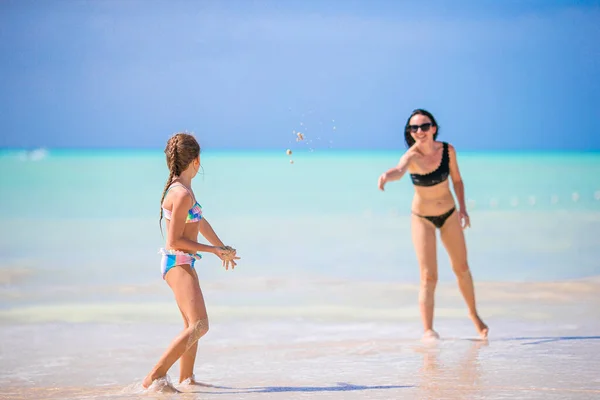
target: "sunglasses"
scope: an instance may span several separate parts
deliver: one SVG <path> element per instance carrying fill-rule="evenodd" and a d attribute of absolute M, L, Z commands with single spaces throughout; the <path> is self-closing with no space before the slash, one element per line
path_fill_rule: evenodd
<path fill-rule="evenodd" d="M 419 129 L 419 128 L 424 132 L 428 132 L 431 127 L 432 127 L 432 123 L 423 123 L 425 124 L 417 125 L 409 125 L 409 128 L 412 133 L 416 133 Z"/>

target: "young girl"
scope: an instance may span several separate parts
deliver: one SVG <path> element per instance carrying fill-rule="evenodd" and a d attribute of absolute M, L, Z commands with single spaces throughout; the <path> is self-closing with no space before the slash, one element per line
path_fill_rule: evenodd
<path fill-rule="evenodd" d="M 195 385 L 193 370 L 197 349 L 197 342 L 209 329 L 207 313 L 194 264 L 202 256 L 197 252 L 206 252 L 213 253 L 221 259 L 225 268 L 236 267 L 236 250 L 224 245 L 202 214 L 201 205 L 197 202 L 190 183 L 200 169 L 200 146 L 193 136 L 183 133 L 179 133 L 170 138 L 165 149 L 166 159 L 170 172 L 161 201 L 161 215 L 159 224 L 164 216 L 166 220 L 167 236 L 165 248 L 159 250 L 162 255 L 161 266 L 162 276 L 172 290 L 184 321 L 185 328 L 171 343 L 158 362 L 142 382 L 143 387 L 147 388 L 157 379 L 165 378 L 170 367 L 181 357 L 179 383 L 186 381 Z M 198 233 L 202 234 L 213 246 L 202 244 L 197 242 Z"/>
<path fill-rule="evenodd" d="M 421 285 L 419 297 L 420 308 L 424 329 L 424 339 L 438 339 L 438 334 L 433 330 L 434 294 L 438 278 L 436 247 L 436 230 L 439 230 L 442 242 L 450 258 L 452 267 L 457 278 L 459 288 L 466 302 L 470 316 L 479 335 L 485 339 L 489 329 L 479 316 L 476 306 L 474 286 L 467 258 L 467 250 L 463 230 L 471 225 L 466 208 L 463 180 L 460 174 L 454 147 L 448 143 L 437 141 L 438 126 L 432 114 L 425 110 L 417 109 L 408 118 L 404 132 L 405 141 L 408 149 L 400 159 L 398 165 L 382 174 L 379 179 L 379 189 L 384 190 L 385 183 L 401 179 L 405 173 L 409 173 L 415 189 L 412 205 L 412 236 L 421 274 Z M 449 176 L 458 200 L 458 210 L 449 185 Z"/>

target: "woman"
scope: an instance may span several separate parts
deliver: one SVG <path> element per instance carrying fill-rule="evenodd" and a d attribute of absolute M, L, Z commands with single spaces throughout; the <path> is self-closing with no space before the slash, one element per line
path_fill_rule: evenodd
<path fill-rule="evenodd" d="M 470 316 L 479 335 L 483 338 L 487 338 L 488 328 L 478 315 L 476 308 L 473 282 L 467 259 L 467 252 L 463 229 L 471 226 L 465 203 L 464 188 L 458 165 L 454 147 L 448 143 L 436 141 L 438 134 L 438 125 L 432 114 L 425 110 L 417 109 L 410 116 L 405 127 L 405 141 L 408 149 L 401 158 L 397 166 L 388 170 L 379 177 L 379 189 L 383 191 L 387 182 L 399 180 L 408 171 L 411 177 L 415 190 L 412 206 L 411 226 L 413 242 L 420 267 L 421 282 L 419 300 L 424 332 L 423 339 L 434 339 L 440 337 L 433 328 L 434 294 L 438 278 L 436 240 L 436 229 L 440 231 L 441 240 L 448 253 L 453 270 L 457 277 L 459 287 L 468 307 Z M 459 207 L 456 211 L 455 201 L 450 189 L 448 177 L 450 175 L 458 201 Z"/>
<path fill-rule="evenodd" d="M 205 305 L 197 274 L 194 267 L 195 261 L 201 258 L 199 252 L 213 253 L 223 260 L 223 265 L 227 270 L 231 264 L 232 270 L 236 265 L 236 251 L 222 242 L 202 214 L 202 210 L 191 188 L 191 182 L 200 168 L 200 147 L 195 138 L 189 134 L 179 133 L 169 139 L 165 151 L 170 174 L 161 199 L 161 213 L 159 224 L 165 215 L 167 231 L 166 247 L 162 249 L 161 270 L 162 276 L 172 290 L 184 321 L 184 329 L 173 341 L 155 366 L 143 381 L 142 386 L 147 389 L 155 380 L 166 379 L 161 390 L 174 390 L 166 377 L 169 369 L 181 357 L 179 383 L 186 381 L 191 384 L 196 384 L 193 373 L 198 341 L 208 330 L 208 319 Z M 202 234 L 213 246 L 202 244 L 197 242 L 198 233 Z"/>

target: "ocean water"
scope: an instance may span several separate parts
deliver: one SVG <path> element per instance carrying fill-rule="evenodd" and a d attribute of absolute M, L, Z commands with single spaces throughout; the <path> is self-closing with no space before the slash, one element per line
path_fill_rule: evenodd
<path fill-rule="evenodd" d="M 204 398 L 253 398 L 262 392 L 283 393 L 283 398 L 332 395 L 382 398 L 460 397 L 463 389 L 474 398 L 549 398 L 551 390 L 559 398 L 590 398 L 600 393 L 599 363 L 587 355 L 598 352 L 600 266 L 600 153 L 512 154 L 458 153 L 473 227 L 466 231 L 469 259 L 476 286 L 480 312 L 492 328 L 490 347 L 470 349 L 474 334 L 443 247 L 438 245 L 440 283 L 436 297 L 436 315 L 444 341 L 438 348 L 420 351 L 414 340 L 421 335 L 417 301 L 419 273 L 410 238 L 410 206 L 413 191 L 408 177 L 388 185 L 383 193 L 376 188 L 379 174 L 397 163 L 399 152 L 296 151 L 290 158 L 283 152 L 219 152 L 207 150 L 202 155 L 203 168 L 192 184 L 207 219 L 224 242 L 235 247 L 242 258 L 235 271 L 223 271 L 217 258 L 209 254 L 196 264 L 213 327 L 202 343 L 196 373 L 227 387 L 231 397 L 207 389 L 196 393 Z M 17 151 L 0 152 L 0 312 L 0 383 L 10 398 L 129 398 L 140 395 L 139 382 L 181 326 L 180 317 L 169 289 L 160 277 L 158 249 L 163 245 L 159 224 L 160 198 L 168 173 L 162 151 L 77 151 L 55 150 L 33 156 Z M 483 384 L 455 382 L 448 376 L 466 362 L 466 370 L 484 369 Z M 437 357 L 449 357 L 447 372 L 434 374 Z M 436 388 L 422 382 L 420 373 L 432 374 Z M 519 349 L 533 347 L 537 358 L 530 360 Z M 556 380 L 565 369 L 581 372 L 561 380 Z M 245 374 L 231 367 L 237 363 L 244 368 Z"/>
<path fill-rule="evenodd" d="M 206 216 L 223 240 L 238 248 L 243 260 L 237 272 L 251 276 L 288 276 L 292 274 L 330 276 L 352 278 L 413 280 L 417 277 L 408 222 L 412 190 L 409 178 L 389 184 L 383 194 L 376 187 L 378 175 L 397 162 L 399 154 L 391 152 L 306 152 L 293 155 L 293 166 L 284 152 L 230 153 L 207 151 L 202 156 L 203 170 L 192 184 Z M 158 221 L 160 196 L 168 173 L 162 151 L 56 151 L 37 161 L 23 160 L 22 154 L 7 152 L 0 156 L 0 217 L 2 221 L 0 256 L 3 265 L 12 264 L 37 273 L 48 272 L 44 280 L 60 275 L 60 282 L 76 281 L 83 271 L 106 277 L 123 275 L 117 281 L 139 282 L 156 280 L 157 250 L 163 243 Z M 466 231 L 472 266 L 481 280 L 551 280 L 597 275 L 600 271 L 596 261 L 600 212 L 600 154 L 505 155 L 467 154 L 459 157 L 473 228 Z M 214 271 L 210 260 L 200 269 Z"/>

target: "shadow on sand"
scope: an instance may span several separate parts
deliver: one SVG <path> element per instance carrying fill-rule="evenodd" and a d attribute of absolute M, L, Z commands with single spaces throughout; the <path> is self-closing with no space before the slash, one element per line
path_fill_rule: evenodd
<path fill-rule="evenodd" d="M 494 342 L 504 342 L 511 341 L 524 342 L 520 345 L 532 345 L 553 342 L 580 340 L 600 340 L 600 336 L 548 336 L 546 337 L 523 337 L 488 339 L 457 339 L 472 342 L 472 345 L 463 356 L 459 365 L 442 367 L 439 361 L 439 351 L 438 342 L 424 346 L 416 351 L 423 353 L 423 366 L 421 370 L 421 382 L 415 385 L 375 385 L 371 386 L 350 384 L 341 382 L 331 386 L 272 386 L 238 387 L 215 386 L 198 388 L 200 390 L 190 391 L 186 393 L 227 394 L 272 393 L 297 392 L 301 393 L 318 392 L 338 392 L 417 388 L 421 391 L 434 395 L 439 392 L 439 383 L 443 376 L 449 376 L 461 383 L 467 392 L 463 393 L 455 388 L 453 389 L 459 397 L 466 393 L 475 394 L 479 387 L 480 364 L 478 360 L 478 354 L 480 349 Z M 211 391 L 210 389 L 228 389 L 225 391 Z"/>
<path fill-rule="evenodd" d="M 600 340 L 600 336 L 558 336 L 554 337 L 521 337 L 500 339 L 496 339 L 493 341 L 522 341 L 527 343 L 521 343 L 521 345 L 533 345 L 546 343 L 553 342 L 565 341 L 574 340 Z"/>
<path fill-rule="evenodd" d="M 216 387 L 214 388 L 227 389 L 231 389 L 225 392 L 208 391 L 204 390 L 198 391 L 191 391 L 186 393 L 200 393 L 225 394 L 262 393 L 302 392 L 336 392 L 355 391 L 376 390 L 393 389 L 412 388 L 415 386 L 409 385 L 377 385 L 373 386 L 357 385 L 346 383 L 338 383 L 334 386 L 273 386 L 240 388 L 224 387 Z"/>

